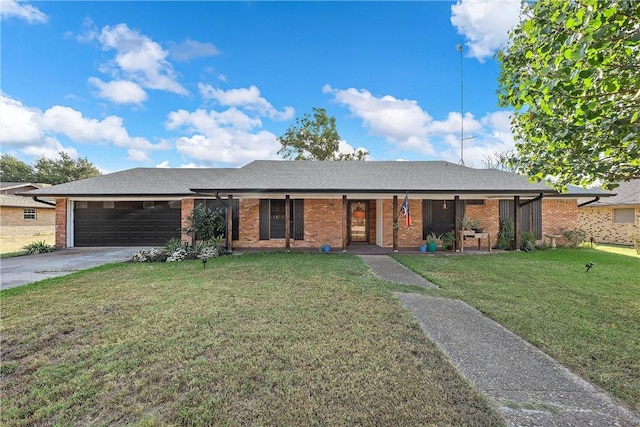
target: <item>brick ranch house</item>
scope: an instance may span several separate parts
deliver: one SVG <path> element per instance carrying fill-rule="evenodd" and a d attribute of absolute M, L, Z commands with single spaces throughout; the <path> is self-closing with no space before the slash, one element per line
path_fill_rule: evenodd
<path fill-rule="evenodd" d="M 640 233 L 640 180 L 634 180 L 622 183 L 615 190 L 616 195 L 602 200 L 591 201 L 579 199 L 578 220 L 579 227 L 587 232 L 587 237 L 592 237 L 595 242 L 627 245 L 631 245 L 632 241 L 629 232 L 634 229 Z"/>
<path fill-rule="evenodd" d="M 55 225 L 55 204 L 49 201 L 44 201 L 38 202 L 31 199 L 19 196 L 20 193 L 42 188 L 44 186 L 40 184 L 14 182 L 2 182 L 0 185 L 0 223 L 1 231 L 3 236 L 18 236 L 42 234 L 49 234 L 53 233 Z"/>
<path fill-rule="evenodd" d="M 225 207 L 227 219 L 225 238 L 229 248 L 275 248 L 290 249 L 315 248 L 326 243 L 335 249 L 348 250 L 351 245 L 366 244 L 392 249 L 417 247 L 432 230 L 438 234 L 453 230 L 463 216 L 476 218 L 496 242 L 500 217 L 513 218 L 516 229 L 516 244 L 519 248 L 521 231 L 532 231 L 540 241 L 547 234 L 558 234 L 567 229 L 575 229 L 578 225 L 577 194 L 561 194 L 542 183 L 530 183 L 526 177 L 498 170 L 471 168 L 443 161 L 369 161 L 363 162 L 255 161 L 241 168 L 183 169 L 141 168 L 132 169 L 28 192 L 27 196 L 56 198 L 56 247 L 162 245 L 170 238 L 191 239 L 179 231 L 197 203 Z M 406 228 L 404 215 L 397 216 L 407 194 L 413 224 Z M 603 197 L 611 193 L 595 190 L 577 190 L 580 197 Z"/>

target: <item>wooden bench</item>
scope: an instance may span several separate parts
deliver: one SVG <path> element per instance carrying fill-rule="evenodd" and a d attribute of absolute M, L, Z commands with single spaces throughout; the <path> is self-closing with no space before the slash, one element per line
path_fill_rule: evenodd
<path fill-rule="evenodd" d="M 487 251 L 492 253 L 491 240 L 490 233 L 478 233 L 471 231 L 461 231 L 461 239 L 459 247 L 462 253 L 464 249 L 464 240 L 468 238 L 473 240 L 473 238 L 477 239 L 477 244 L 478 250 L 482 250 L 481 249 L 482 238 L 487 240 Z"/>

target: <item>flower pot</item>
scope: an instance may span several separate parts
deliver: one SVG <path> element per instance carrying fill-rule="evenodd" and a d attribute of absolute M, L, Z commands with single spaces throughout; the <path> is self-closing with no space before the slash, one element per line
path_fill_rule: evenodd
<path fill-rule="evenodd" d="M 428 242 L 427 245 L 427 251 L 430 252 L 436 252 L 437 246 L 437 242 Z"/>
<path fill-rule="evenodd" d="M 420 245 L 419 248 L 420 252 L 424 253 L 425 251 L 426 253 L 427 247 L 424 245 Z"/>
<path fill-rule="evenodd" d="M 325 253 L 329 253 L 330 251 L 330 245 L 325 245 L 324 248 Z"/>

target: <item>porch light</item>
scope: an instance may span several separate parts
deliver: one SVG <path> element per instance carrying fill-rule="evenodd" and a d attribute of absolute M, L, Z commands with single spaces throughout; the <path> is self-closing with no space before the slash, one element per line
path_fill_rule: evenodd
<path fill-rule="evenodd" d="M 443 202 L 443 206 L 442 208 L 443 210 L 447 210 L 447 203 L 445 199 Z"/>

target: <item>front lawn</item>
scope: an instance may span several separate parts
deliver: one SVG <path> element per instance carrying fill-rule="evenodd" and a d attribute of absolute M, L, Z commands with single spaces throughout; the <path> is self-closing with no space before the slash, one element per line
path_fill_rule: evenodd
<path fill-rule="evenodd" d="M 486 254 L 458 256 L 395 256 L 399 261 L 442 288 L 438 295 L 463 300 L 541 349 L 584 378 L 623 400 L 633 409 L 640 410 L 640 258 L 632 248 L 617 248 L 614 254 L 605 247 L 599 249 L 559 249 L 524 253 Z M 596 264 L 588 272 L 585 266 L 588 261 Z"/>
<path fill-rule="evenodd" d="M 415 320 L 354 255 L 284 254 L 254 254 L 221 258 L 208 262 L 205 269 L 199 261 L 159 264 L 120 264 L 107 266 L 0 293 L 2 307 L 0 384 L 2 397 L 1 425 L 258 425 L 269 426 L 318 425 L 407 426 L 430 425 L 503 425 L 500 418 L 483 397 L 467 384 L 421 330 Z"/>

